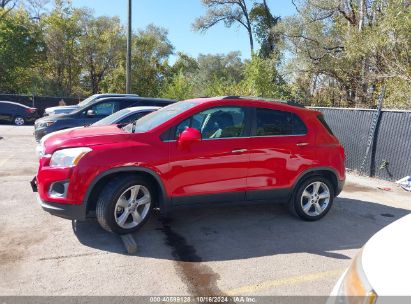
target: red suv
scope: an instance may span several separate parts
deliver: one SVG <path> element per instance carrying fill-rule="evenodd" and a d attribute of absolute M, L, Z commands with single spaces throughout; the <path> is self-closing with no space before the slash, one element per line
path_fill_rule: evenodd
<path fill-rule="evenodd" d="M 287 203 L 291 212 L 305 220 L 313 221 L 321 218 L 330 210 L 333 200 L 341 191 L 345 180 L 344 149 L 326 124 L 320 112 L 279 102 L 237 97 L 219 97 L 182 101 L 159 110 L 123 128 L 115 126 L 93 127 L 69 130 L 50 137 L 43 143 L 43 151 L 37 176 L 32 183 L 34 191 L 38 191 L 39 201 L 44 210 L 61 217 L 80 220 L 94 214 L 104 229 L 121 234 L 133 232 L 145 223 L 154 208 L 158 208 L 163 216 L 177 206 L 185 204 L 202 204 L 208 202 L 270 201 Z"/>

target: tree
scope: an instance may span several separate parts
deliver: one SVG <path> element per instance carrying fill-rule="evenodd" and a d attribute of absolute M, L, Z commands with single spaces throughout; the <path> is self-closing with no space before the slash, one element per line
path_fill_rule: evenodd
<path fill-rule="evenodd" d="M 298 12 L 296 16 L 285 18 L 281 23 L 278 30 L 286 40 L 286 50 L 290 55 L 286 70 L 296 85 L 303 79 L 305 84 L 309 80 L 309 90 L 297 89 L 297 91 L 309 93 L 304 99 L 311 99 L 330 104 L 342 104 L 350 106 L 373 107 L 383 84 L 394 81 L 403 83 L 408 81 L 409 70 L 409 55 L 411 30 L 409 25 L 410 5 L 407 1 L 397 0 L 326 1 L 322 0 L 303 0 L 299 2 L 293 1 Z M 396 67 L 396 73 L 392 73 L 393 62 Z M 390 98 L 389 89 L 386 98 Z"/>
<path fill-rule="evenodd" d="M 4 8 L 3 9 L 10 4 L 14 7 L 16 4 L 16 0 L 0 0 L 0 8 Z"/>
<path fill-rule="evenodd" d="M 30 21 L 28 14 L 23 10 L 17 10 L 3 16 L 0 20 L 0 91 L 10 93 L 28 93 L 29 91 L 32 76 L 30 71 L 42 58 L 44 46 L 41 35 L 40 29 Z"/>
<path fill-rule="evenodd" d="M 16 0 L 0 0 L 0 20 L 4 18 L 16 5 Z"/>
<path fill-rule="evenodd" d="M 186 54 L 181 52 L 177 52 L 177 58 L 175 62 L 169 71 L 171 77 L 181 73 L 185 76 L 191 76 L 199 71 L 199 67 L 198 63 L 196 59 Z"/>
<path fill-rule="evenodd" d="M 235 22 L 246 29 L 248 34 L 251 52 L 253 54 L 254 48 L 253 30 L 249 14 L 250 14 L 248 7 L 250 6 L 247 0 L 202 0 L 203 5 L 207 8 L 206 15 L 196 19 L 193 25 L 193 29 L 204 32 L 220 22 L 224 22 L 226 27 L 231 27 Z"/>
<path fill-rule="evenodd" d="M 242 83 L 243 90 L 245 90 L 245 95 L 252 96 L 256 96 L 269 98 L 288 99 L 290 95 L 286 84 L 282 78 L 278 73 L 276 69 L 277 62 L 273 59 L 265 59 L 258 56 L 254 55 L 251 60 L 246 63 L 244 72 L 245 78 Z"/>
<path fill-rule="evenodd" d="M 125 34 L 118 18 L 103 17 L 95 18 L 88 15 L 83 18 L 82 24 L 83 32 L 79 40 L 80 50 L 82 56 L 79 60 L 84 71 L 82 81 L 87 89 L 93 94 L 99 93 L 101 89 L 100 85 L 106 75 L 116 69 L 119 65 L 121 54 L 125 48 Z"/>
<path fill-rule="evenodd" d="M 74 94 L 83 95 L 84 91 L 81 89 L 80 84 L 81 67 L 80 62 L 80 38 L 82 35 L 81 20 L 87 13 L 86 11 L 72 8 L 71 3 L 61 0 L 57 0 L 56 6 L 44 20 L 44 27 L 46 47 L 47 64 L 45 68 L 47 72 L 48 91 L 52 94 L 67 96 Z"/>
<path fill-rule="evenodd" d="M 140 30 L 133 39 L 132 70 L 132 91 L 142 96 L 158 96 L 165 81 L 165 77 L 169 69 L 168 60 L 169 56 L 173 53 L 174 47 L 168 39 L 168 32 L 166 29 L 158 27 L 154 25 L 148 25 L 145 30 Z"/>
<path fill-rule="evenodd" d="M 274 17 L 271 12 L 267 4 L 266 0 L 263 0 L 263 3 L 255 3 L 250 13 L 250 18 L 252 21 L 253 26 L 255 35 L 257 39 L 260 44 L 259 54 L 265 58 L 271 57 L 274 52 L 278 56 L 279 54 L 277 46 L 281 37 L 272 29 L 277 25 L 280 20 L 280 17 Z"/>
<path fill-rule="evenodd" d="M 243 63 L 240 57 L 241 53 L 237 51 L 235 52 L 231 52 L 227 54 L 206 54 L 208 55 L 200 54 L 197 60 L 199 68 L 198 77 L 200 82 L 205 82 L 209 79 L 215 78 L 228 80 L 231 81 L 236 82 L 240 81 L 243 77 Z"/>
<path fill-rule="evenodd" d="M 191 81 L 184 75 L 182 71 L 178 72 L 180 73 L 174 75 L 171 79 L 165 86 L 162 92 L 161 96 L 165 98 L 169 98 L 177 100 L 183 100 L 194 97 L 193 94 L 193 85 Z"/>

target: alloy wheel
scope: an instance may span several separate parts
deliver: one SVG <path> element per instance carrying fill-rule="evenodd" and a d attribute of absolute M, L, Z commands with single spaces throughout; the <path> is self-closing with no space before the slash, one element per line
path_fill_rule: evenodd
<path fill-rule="evenodd" d="M 308 216 L 313 217 L 321 215 L 327 208 L 330 202 L 331 196 L 330 191 L 327 185 L 322 182 L 318 181 L 310 184 L 306 187 L 302 193 L 301 198 L 301 204 L 303 212 Z"/>
<path fill-rule="evenodd" d="M 23 118 L 21 117 L 16 117 L 14 120 L 14 121 L 16 125 L 20 126 L 24 125 L 25 122 Z"/>
<path fill-rule="evenodd" d="M 152 200 L 149 190 L 145 186 L 141 185 L 135 185 L 125 190 L 123 193 L 122 193 L 117 201 L 114 211 L 114 215 L 116 223 L 123 229 L 131 229 L 139 225 L 146 217 L 149 212 Z"/>

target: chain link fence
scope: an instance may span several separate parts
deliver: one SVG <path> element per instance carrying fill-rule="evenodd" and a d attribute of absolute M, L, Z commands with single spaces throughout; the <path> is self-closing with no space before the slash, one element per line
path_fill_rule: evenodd
<path fill-rule="evenodd" d="M 315 108 L 323 113 L 328 124 L 345 148 L 347 159 L 346 167 L 368 176 L 373 176 L 388 180 L 397 180 L 405 176 L 411 175 L 411 111 L 383 110 L 378 114 L 378 110 L 360 109 L 332 108 L 325 108 L 317 107 Z M 378 120 L 374 119 L 378 116 Z"/>

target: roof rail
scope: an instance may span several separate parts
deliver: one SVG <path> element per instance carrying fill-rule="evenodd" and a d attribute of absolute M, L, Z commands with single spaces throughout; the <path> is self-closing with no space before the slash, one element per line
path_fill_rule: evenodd
<path fill-rule="evenodd" d="M 240 96 L 225 96 L 221 98 L 222 100 L 229 99 L 246 99 L 259 100 L 271 102 L 277 102 L 285 104 L 292 106 L 298 107 L 305 108 L 305 106 L 299 102 L 286 100 L 282 100 L 270 98 L 258 97 Z"/>

